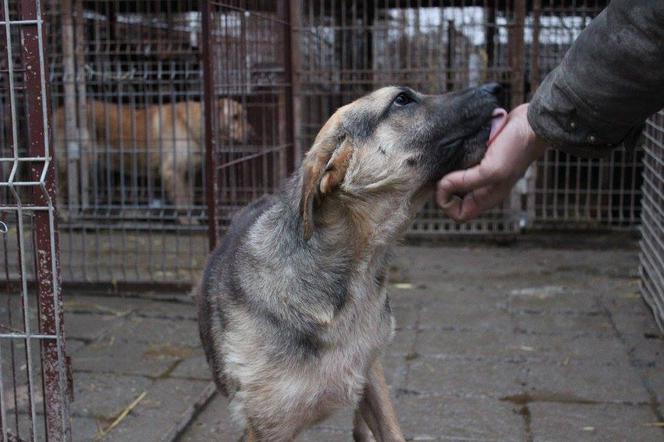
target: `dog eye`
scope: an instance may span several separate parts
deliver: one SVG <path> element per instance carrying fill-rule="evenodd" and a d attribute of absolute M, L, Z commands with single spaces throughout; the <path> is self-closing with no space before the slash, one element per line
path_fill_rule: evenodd
<path fill-rule="evenodd" d="M 396 96 L 393 103 L 399 106 L 404 106 L 411 103 L 415 101 L 411 95 L 407 93 L 400 93 L 400 94 Z"/>

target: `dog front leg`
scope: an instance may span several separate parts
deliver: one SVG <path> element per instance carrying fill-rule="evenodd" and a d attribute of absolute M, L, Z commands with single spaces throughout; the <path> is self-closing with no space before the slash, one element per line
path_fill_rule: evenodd
<path fill-rule="evenodd" d="M 389 390 L 384 375 L 382 365 L 378 359 L 376 359 L 369 370 L 367 384 L 365 388 L 364 396 L 360 403 L 359 410 L 365 423 L 369 428 L 378 442 L 403 442 L 405 439 L 399 425 L 395 410 L 390 397 Z M 363 431 L 359 426 L 358 432 Z"/>
<path fill-rule="evenodd" d="M 373 434 L 362 415 L 361 407 L 359 407 L 355 412 L 353 423 L 353 438 L 354 442 L 376 442 L 376 440 L 373 436 Z"/>
<path fill-rule="evenodd" d="M 167 160 L 162 163 L 160 173 L 168 197 L 174 205 L 177 212 L 185 211 L 191 208 L 193 201 L 193 196 L 190 191 L 190 186 L 186 177 L 186 169 L 182 167 L 178 164 L 174 164 L 174 160 Z M 177 220 L 181 224 L 191 224 L 196 222 L 185 216 L 180 215 Z"/>

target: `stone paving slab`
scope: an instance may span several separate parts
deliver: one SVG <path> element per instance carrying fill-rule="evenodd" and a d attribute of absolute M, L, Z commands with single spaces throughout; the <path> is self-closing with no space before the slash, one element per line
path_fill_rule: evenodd
<path fill-rule="evenodd" d="M 582 336 L 611 337 L 615 335 L 615 331 L 612 323 L 606 315 L 602 314 L 546 314 L 524 314 L 519 316 L 514 319 L 514 325 L 519 332 L 549 336 L 563 335 Z"/>
<path fill-rule="evenodd" d="M 134 316 L 125 321 L 123 325 L 112 331 L 112 336 L 120 340 L 131 342 L 156 343 L 162 346 L 200 348 L 200 338 L 196 321 L 159 318 L 149 318 Z"/>
<path fill-rule="evenodd" d="M 116 373 L 127 375 L 133 375 L 157 377 L 162 376 L 184 356 L 191 354 L 194 350 L 188 347 L 164 347 L 160 342 L 150 343 L 131 341 L 124 341 L 108 337 L 103 340 L 89 345 L 78 351 L 72 359 L 74 371 Z"/>
<path fill-rule="evenodd" d="M 529 312 L 534 312 L 563 313 L 567 312 L 582 313 L 600 313 L 602 309 L 601 305 L 596 296 L 588 296 L 587 292 L 577 286 L 569 285 L 553 285 L 533 286 L 529 283 L 528 286 L 521 288 L 514 288 L 509 291 L 508 301 L 510 310 Z"/>
<path fill-rule="evenodd" d="M 572 397 L 576 400 L 612 403 L 620 403 L 643 404 L 648 402 L 650 398 L 640 375 L 636 371 L 625 365 L 610 366 L 588 362 L 577 364 L 532 364 L 527 367 L 526 381 L 528 386 L 528 391 L 544 392 L 546 395 L 553 392 L 564 397 Z"/>
<path fill-rule="evenodd" d="M 123 318 L 113 315 L 104 315 L 84 313 L 76 314 L 72 314 L 66 313 L 65 320 L 66 327 L 65 332 L 67 338 L 89 341 L 98 339 L 112 330 L 124 323 Z"/>
<path fill-rule="evenodd" d="M 217 394 L 191 424 L 184 435 L 181 437 L 180 442 L 199 442 L 222 441 L 237 441 L 243 433 L 231 419 L 228 407 L 228 403 L 227 399 Z"/>
<path fill-rule="evenodd" d="M 156 382 L 151 387 L 144 398 L 124 421 L 103 439 L 107 441 L 127 442 L 159 440 L 160 436 L 169 431 L 209 382 L 174 379 L 164 379 Z"/>
<path fill-rule="evenodd" d="M 524 429 L 524 423 L 517 408 L 508 403 L 484 398 L 430 397 L 406 396 L 397 401 L 396 406 L 399 411 L 402 428 L 407 437 L 413 440 L 439 440 L 443 439 L 483 441 L 523 441 Z"/>
<path fill-rule="evenodd" d="M 480 304 L 466 303 L 462 303 L 455 307 L 451 307 L 442 299 L 437 302 L 426 304 L 426 308 L 421 311 L 420 316 L 419 326 L 423 328 L 443 328 L 447 329 L 451 328 L 461 330 L 484 330 L 506 331 L 512 330 L 513 326 L 511 315 L 506 311 Z"/>
<path fill-rule="evenodd" d="M 550 442 L 589 441 L 605 442 L 610 441 L 661 441 L 664 437 L 662 430 L 651 425 L 658 421 L 649 406 L 629 406 L 610 404 L 539 403 L 530 404 L 532 436 L 534 441 Z"/>
<path fill-rule="evenodd" d="M 433 357 L 421 357 L 411 361 L 409 366 L 408 379 L 405 389 L 423 396 L 430 395 L 454 395 L 464 397 L 491 397 L 498 398 L 520 393 L 525 377 L 522 369 L 524 364 L 503 362 L 487 360 L 449 359 L 441 359 Z"/>
<path fill-rule="evenodd" d="M 656 441 L 664 439 L 664 429 L 649 425 L 664 420 L 664 338 L 638 295 L 636 280 L 637 254 L 632 250 L 566 249 L 558 243 L 557 248 L 464 246 L 400 247 L 391 274 L 390 294 L 397 323 L 395 340 L 382 360 L 402 427 L 410 440 L 547 441 L 623 440 Z M 157 441 L 176 424 L 189 422 L 186 413 L 209 383 L 209 371 L 198 342 L 195 305 L 185 293 L 166 295 L 163 301 L 153 298 L 66 295 L 66 323 L 74 371 L 76 400 L 72 407 L 75 441 L 91 441 L 111 424 L 142 393 L 146 396 L 102 439 L 114 441 Z M 191 421 L 178 440 L 190 442 L 235 441 L 242 432 L 230 418 L 226 399 L 217 394 Z M 352 440 L 352 410 L 345 410 L 304 433 L 298 440 L 316 442 Z"/>
<path fill-rule="evenodd" d="M 65 301 L 65 308 L 71 312 L 83 311 L 104 314 L 126 315 L 131 313 L 141 317 L 166 318 L 196 320 L 197 316 L 196 308 L 188 294 L 176 293 L 178 294 L 154 294 L 149 298 L 114 296 L 89 296 L 73 298 Z"/>
<path fill-rule="evenodd" d="M 171 377 L 179 377 L 191 379 L 206 380 L 210 380 L 210 370 L 205 357 L 201 348 L 196 354 L 181 361 L 170 374 Z"/>
<path fill-rule="evenodd" d="M 120 414 L 127 405 L 151 385 L 152 381 L 147 378 L 138 376 L 126 376 L 102 373 L 90 373 L 78 372 L 75 377 L 74 388 L 74 401 L 71 408 L 72 416 L 90 416 L 102 419 L 109 419 Z"/>

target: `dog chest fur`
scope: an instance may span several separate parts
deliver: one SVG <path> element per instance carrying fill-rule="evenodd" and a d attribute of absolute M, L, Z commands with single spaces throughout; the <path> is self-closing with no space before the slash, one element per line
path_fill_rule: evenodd
<path fill-rule="evenodd" d="M 259 216 L 255 214 L 245 231 L 237 234 L 242 240 L 229 241 L 228 249 L 213 266 L 218 271 L 210 274 L 217 282 L 203 281 L 204 298 L 215 302 L 215 310 L 223 313 L 223 329 L 216 328 L 215 351 L 223 356 L 223 374 L 231 395 L 234 414 L 240 420 L 245 417 L 262 424 L 262 432 L 272 432 L 275 440 L 281 435 L 292 434 L 342 407 L 355 405 L 362 394 L 369 365 L 381 352 L 393 334 L 393 322 L 384 285 L 384 271 L 387 248 L 379 250 L 372 257 L 372 262 L 357 261 L 338 236 L 344 233 L 331 231 L 322 239 L 313 239 L 303 247 L 287 203 L 279 201 Z"/>

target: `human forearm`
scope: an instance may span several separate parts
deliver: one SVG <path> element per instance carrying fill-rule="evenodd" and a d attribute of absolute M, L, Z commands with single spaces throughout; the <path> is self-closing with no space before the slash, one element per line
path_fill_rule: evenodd
<path fill-rule="evenodd" d="M 596 18 L 580 36 L 566 55 L 561 65 L 547 76 L 531 101 L 528 118 L 535 132 L 552 146 L 571 153 L 583 156 L 601 156 L 607 153 L 614 147 L 623 142 L 629 147 L 634 145 L 644 120 L 664 105 L 664 2 L 648 0 L 614 0 L 606 10 Z"/>

